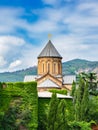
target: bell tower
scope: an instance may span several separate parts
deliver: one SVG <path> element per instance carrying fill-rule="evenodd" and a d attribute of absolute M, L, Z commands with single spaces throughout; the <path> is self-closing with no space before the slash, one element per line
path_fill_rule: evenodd
<path fill-rule="evenodd" d="M 48 73 L 54 76 L 56 76 L 61 75 L 62 77 L 62 57 L 61 56 L 56 49 L 52 43 L 50 39 L 48 42 L 40 54 L 39 53 L 38 60 L 38 75 L 42 76 Z"/>

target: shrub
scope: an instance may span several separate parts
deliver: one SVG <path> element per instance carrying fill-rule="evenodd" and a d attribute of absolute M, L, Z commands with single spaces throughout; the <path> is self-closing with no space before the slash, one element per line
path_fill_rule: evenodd
<path fill-rule="evenodd" d="M 83 122 L 72 121 L 74 122 L 70 122 L 69 127 L 70 125 L 70 130 L 91 130 L 91 123 L 89 122 L 90 123 L 86 122 L 82 121 Z"/>
<path fill-rule="evenodd" d="M 48 91 L 51 91 L 49 92 L 55 93 L 67 95 L 67 90 L 63 89 L 65 90 L 52 89 Z"/>

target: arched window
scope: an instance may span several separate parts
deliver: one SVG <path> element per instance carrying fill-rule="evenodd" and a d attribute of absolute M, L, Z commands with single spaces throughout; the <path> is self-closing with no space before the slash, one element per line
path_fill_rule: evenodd
<path fill-rule="evenodd" d="M 55 75 L 56 71 L 56 63 L 54 63 L 53 66 L 53 72 Z"/>
<path fill-rule="evenodd" d="M 62 73 L 61 72 L 61 65 L 62 64 L 58 63 L 58 74 Z"/>
<path fill-rule="evenodd" d="M 44 62 L 42 66 L 43 72 L 44 74 Z"/>
<path fill-rule="evenodd" d="M 50 72 L 50 63 L 47 63 L 47 72 Z"/>

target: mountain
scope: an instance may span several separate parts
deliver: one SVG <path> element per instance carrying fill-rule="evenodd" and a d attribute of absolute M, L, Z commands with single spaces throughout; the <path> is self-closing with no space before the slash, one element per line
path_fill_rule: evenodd
<path fill-rule="evenodd" d="M 75 60 L 72 60 L 65 62 L 62 63 L 62 69 L 63 75 L 71 75 L 76 74 L 80 72 L 93 72 L 98 73 L 98 61 L 90 61 L 78 59 L 73 59 Z M 0 81 L 3 82 L 10 82 L 23 81 L 25 75 L 36 75 L 37 73 L 37 67 L 35 66 L 33 67 L 32 67 L 18 71 L 12 72 L 8 72 L 0 73 Z"/>
<path fill-rule="evenodd" d="M 62 66 L 63 70 L 63 74 L 77 74 L 81 72 L 88 72 L 86 73 L 91 72 L 93 72 L 98 73 L 98 61 L 91 61 L 79 59 L 73 59 L 75 60 L 71 60 L 63 63 Z"/>
<path fill-rule="evenodd" d="M 37 67 L 35 66 L 33 67 L 32 67 L 25 69 L 13 72 L 8 72 L 0 73 L 0 81 L 3 82 L 12 82 L 23 81 L 25 75 L 36 75 L 37 73 Z"/>

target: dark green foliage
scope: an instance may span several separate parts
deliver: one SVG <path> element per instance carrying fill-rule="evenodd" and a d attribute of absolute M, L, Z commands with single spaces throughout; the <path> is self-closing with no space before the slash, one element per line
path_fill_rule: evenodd
<path fill-rule="evenodd" d="M 96 90 L 88 92 L 90 93 L 90 95 L 98 96 L 98 90 L 94 91 Z"/>
<path fill-rule="evenodd" d="M 43 98 L 39 98 L 38 103 L 39 108 L 38 106 L 39 119 L 38 117 L 39 125 L 38 130 L 46 130 L 47 122 L 47 114 L 48 116 L 49 108 L 50 98 L 45 98 L 47 99 Z M 74 117 L 73 115 L 74 115 L 72 99 L 63 99 L 67 102 L 66 103 L 66 109 L 65 107 L 66 111 L 66 119 L 68 119 L 68 121 L 73 121 Z M 60 100 L 58 101 L 64 100 L 62 99 L 58 99 Z"/>
<path fill-rule="evenodd" d="M 74 96 L 76 89 L 76 83 L 73 81 L 72 85 L 71 96 Z"/>
<path fill-rule="evenodd" d="M 49 110 L 49 106 L 50 98 L 39 98 L 38 101 L 38 114 L 39 112 L 38 117 L 38 124 L 39 122 L 38 126 L 38 130 L 46 130 L 47 128 L 47 114 Z"/>
<path fill-rule="evenodd" d="M 52 89 L 48 91 L 51 91 L 49 92 L 55 93 L 67 95 L 67 90 L 63 89 L 65 90 L 53 89 Z"/>
<path fill-rule="evenodd" d="M 53 92 L 52 97 L 50 101 L 49 110 L 47 118 L 47 130 L 68 130 L 69 129 L 68 122 L 69 119 L 70 121 L 70 117 L 68 120 L 68 113 L 69 114 L 68 110 L 66 106 L 67 106 L 67 104 L 65 100 L 66 99 L 59 99 L 56 97 L 56 93 L 54 93 Z M 71 113 L 70 114 L 71 116 Z"/>
<path fill-rule="evenodd" d="M 89 105 L 90 109 L 88 115 L 89 115 L 88 118 L 90 120 L 94 120 L 98 125 L 98 96 L 94 96 L 90 97 L 91 99 L 90 100 L 90 104 Z"/>
<path fill-rule="evenodd" d="M 85 121 L 80 122 L 74 121 L 72 122 L 70 122 L 70 126 L 69 130 L 91 130 L 91 122 L 87 123 L 89 122 L 83 122 Z"/>
<path fill-rule="evenodd" d="M 87 121 L 87 112 L 89 109 L 89 100 L 88 87 L 88 83 L 86 82 L 85 81 L 81 76 L 80 78 L 77 90 L 76 90 L 74 98 L 75 110 L 75 120 L 78 121 Z"/>
<path fill-rule="evenodd" d="M 84 87 L 84 81 L 81 79 L 80 79 L 78 88 L 75 93 L 74 99 L 75 111 L 75 120 L 78 121 L 80 120 L 80 114 L 81 102 L 83 97 Z"/>
<path fill-rule="evenodd" d="M 88 83 L 86 82 L 84 90 L 83 97 L 81 103 L 81 109 L 80 110 L 81 114 L 80 112 L 81 115 L 80 116 L 82 121 L 87 121 L 87 117 L 89 109 L 89 94 L 88 87 Z"/>
<path fill-rule="evenodd" d="M 81 73 L 80 75 L 84 80 L 88 82 L 88 87 L 89 93 L 92 95 L 96 95 L 94 96 L 98 95 L 98 93 L 97 89 L 98 87 L 97 87 L 98 83 L 96 79 L 97 79 L 96 73 L 87 73 L 89 74 L 85 73 Z"/>
<path fill-rule="evenodd" d="M 50 103 L 48 115 L 47 120 L 47 130 L 57 130 L 55 128 L 56 118 L 58 106 L 58 100 L 55 92 L 54 94 L 53 92 L 52 97 Z"/>
<path fill-rule="evenodd" d="M 28 86 L 28 90 L 27 87 L 26 87 L 26 91 L 28 95 L 27 95 L 26 99 L 27 97 L 27 103 L 25 104 L 27 107 L 27 109 L 31 111 L 31 118 L 28 124 L 28 126 L 29 130 L 36 130 L 38 126 L 38 101 L 37 88 L 33 87 L 38 85 L 37 84 L 36 82 L 34 83 L 32 82 L 33 83 L 29 83 L 31 82 L 25 84 L 26 85 L 24 86 Z"/>
<path fill-rule="evenodd" d="M 2 90 L 2 95 L 0 95 L 3 98 L 0 98 L 0 107 L 2 104 L 2 107 L 0 109 L 0 130 L 17 130 L 23 128 L 29 130 L 37 130 L 38 124 L 38 103 L 37 86 L 36 88 L 37 84 L 36 82 L 23 83 L 19 82 L 21 83 L 7 83 L 7 87 Z"/>
<path fill-rule="evenodd" d="M 68 130 L 68 125 L 67 118 L 66 114 L 67 116 L 66 111 L 66 103 L 64 99 L 63 99 L 59 102 L 58 106 L 57 111 L 55 124 L 55 128 L 53 129 L 58 130 Z"/>
<path fill-rule="evenodd" d="M 96 80 L 97 78 L 96 73 L 90 73 L 87 75 L 89 86 L 89 91 L 95 91 L 97 87 L 97 83 Z"/>
<path fill-rule="evenodd" d="M 64 99 L 66 102 L 66 118 L 68 122 L 71 121 L 75 120 L 74 119 L 74 110 L 73 99 Z M 62 99 L 61 98 L 61 100 L 62 100 Z"/>
<path fill-rule="evenodd" d="M 16 82 L 15 84 L 14 82 L 14 87 L 23 88 L 24 88 L 24 85 L 28 85 L 27 86 L 29 85 L 25 83 L 25 84 L 22 82 Z M 28 89 L 29 89 L 29 88 L 28 87 Z"/>
<path fill-rule="evenodd" d="M 83 121 L 87 121 L 88 122 L 92 120 L 96 121 L 97 124 L 98 122 L 98 110 L 97 112 L 98 106 L 98 99 L 96 95 L 94 94 L 96 96 L 91 95 L 91 93 L 89 92 L 93 91 L 94 88 L 95 90 L 96 92 L 97 90 L 95 88 L 97 87 L 91 88 L 93 87 L 93 83 L 94 79 L 96 79 L 95 73 L 94 75 L 90 73 L 91 74 L 88 74 L 82 73 L 80 76 L 78 84 L 76 84 L 77 88 L 74 95 L 74 99 L 75 113 L 75 121 L 79 122 Z"/>
<path fill-rule="evenodd" d="M 0 91 L 2 88 L 2 83 L 0 81 Z"/>
<path fill-rule="evenodd" d="M 6 129 L 11 130 L 12 129 L 13 130 L 17 130 L 18 129 L 18 125 L 16 125 L 16 121 L 18 120 L 17 117 L 17 113 L 20 113 L 18 111 L 18 107 L 14 106 L 16 107 L 10 107 L 7 112 L 6 111 L 2 121 L 1 122 L 1 126 L 4 130 L 8 130 Z"/>

